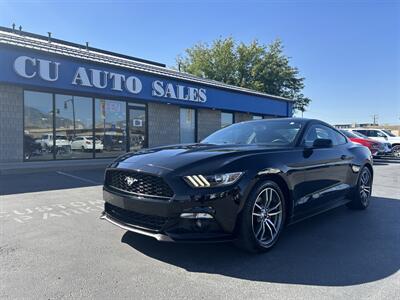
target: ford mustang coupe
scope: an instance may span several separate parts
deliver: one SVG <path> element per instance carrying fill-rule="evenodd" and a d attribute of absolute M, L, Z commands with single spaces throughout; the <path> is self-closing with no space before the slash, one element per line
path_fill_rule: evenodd
<path fill-rule="evenodd" d="M 105 206 L 102 218 L 126 230 L 153 237 L 161 241 L 235 241 L 240 247 L 253 252 L 265 251 L 273 247 L 286 225 L 327 210 L 344 204 L 353 209 L 364 209 L 368 206 L 372 188 L 373 173 L 371 152 L 364 146 L 350 142 L 343 134 L 328 124 L 318 120 L 291 118 L 260 120 L 237 123 L 213 133 L 200 143 L 166 146 L 126 154 L 118 158 L 106 169 L 103 193 Z"/>

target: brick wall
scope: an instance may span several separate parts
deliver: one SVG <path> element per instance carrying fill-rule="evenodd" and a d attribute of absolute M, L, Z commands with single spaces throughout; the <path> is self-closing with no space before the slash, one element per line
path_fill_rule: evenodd
<path fill-rule="evenodd" d="M 4 84 L 0 84 L 0 162 L 18 162 L 23 160 L 23 92 L 22 88 L 16 86 Z"/>
<path fill-rule="evenodd" d="M 206 109 L 198 109 L 198 115 L 197 113 L 198 123 L 198 141 L 200 141 L 212 133 L 220 129 L 221 127 L 221 115 L 220 111 L 216 110 Z"/>
<path fill-rule="evenodd" d="M 252 120 L 252 115 L 250 114 L 238 112 L 235 112 L 235 123 L 251 120 Z"/>
<path fill-rule="evenodd" d="M 152 147 L 161 145 L 176 144 L 180 142 L 179 133 L 179 118 L 180 114 L 179 107 L 174 105 L 161 104 L 157 103 L 148 103 L 148 125 L 149 147 Z"/>

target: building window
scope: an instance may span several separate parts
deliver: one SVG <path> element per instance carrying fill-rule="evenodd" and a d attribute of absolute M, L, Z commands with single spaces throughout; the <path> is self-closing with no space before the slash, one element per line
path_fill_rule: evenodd
<path fill-rule="evenodd" d="M 233 117 L 233 113 L 221 112 L 221 128 L 227 127 L 228 126 L 234 123 Z"/>
<path fill-rule="evenodd" d="M 24 160 L 48 160 L 53 159 L 53 152 L 54 148 L 53 141 L 53 98 L 52 94 L 28 91 L 24 91 Z"/>
<path fill-rule="evenodd" d="M 136 104 L 128 103 L 128 113 L 129 119 L 128 123 L 129 133 L 129 151 L 137 151 L 147 146 L 147 128 L 146 124 L 147 120 L 146 115 L 146 106 L 140 104 L 134 103 Z"/>
<path fill-rule="evenodd" d="M 195 141 L 195 126 L 196 122 L 195 117 L 195 110 L 193 109 L 184 108 L 180 108 L 180 143 L 194 143 Z"/>
<path fill-rule="evenodd" d="M 111 157 L 119 155 L 127 151 L 126 124 L 126 102 L 102 99 L 95 99 L 95 137 L 100 141 L 103 146 L 103 151 L 96 152 L 96 157 Z"/>
<path fill-rule="evenodd" d="M 93 115 L 92 98 L 81 97 L 68 95 L 55 95 L 55 108 L 56 113 L 55 118 L 55 122 L 56 152 L 55 150 L 56 159 L 68 159 L 91 158 L 93 157 L 93 147 L 96 146 L 96 150 L 101 151 L 103 147 L 99 140 L 98 140 L 93 143 Z"/>
<path fill-rule="evenodd" d="M 259 120 L 263 119 L 263 117 L 259 115 L 253 115 L 252 119 L 255 120 Z"/>

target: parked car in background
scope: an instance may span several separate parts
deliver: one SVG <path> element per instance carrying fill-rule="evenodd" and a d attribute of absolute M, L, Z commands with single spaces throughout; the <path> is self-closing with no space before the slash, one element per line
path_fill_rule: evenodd
<path fill-rule="evenodd" d="M 351 131 L 354 132 L 354 131 L 362 134 L 374 140 L 385 143 L 390 143 L 392 148 L 392 154 L 397 157 L 400 157 L 400 138 L 389 131 L 388 130 L 371 128 L 365 129 L 367 128 L 352 128 Z"/>
<path fill-rule="evenodd" d="M 381 143 L 384 145 L 384 150 L 383 154 L 381 153 L 378 154 L 380 155 L 391 155 L 392 153 L 392 147 L 391 143 L 387 142 L 378 142 Z M 365 139 L 369 139 L 373 141 L 377 142 L 379 141 L 375 140 L 369 138 L 361 133 L 356 131 L 352 131 L 352 133 L 361 138 Z"/>
<path fill-rule="evenodd" d="M 70 141 L 68 140 L 67 136 L 63 135 L 56 135 L 55 141 L 55 145 L 56 149 L 57 152 L 61 150 L 65 152 L 69 152 L 71 149 Z M 53 134 L 44 134 L 38 142 L 45 151 L 49 152 L 53 152 L 53 145 L 54 147 L 53 140 Z"/>
<path fill-rule="evenodd" d="M 91 136 L 78 136 L 74 138 L 73 139 L 71 143 L 71 149 L 74 150 L 80 150 L 85 151 L 94 149 L 93 148 L 93 137 Z M 103 151 L 104 147 L 101 141 L 102 140 L 100 140 L 96 138 L 94 148 L 99 151 Z"/>
<path fill-rule="evenodd" d="M 355 143 L 357 143 L 367 147 L 371 152 L 371 153 L 374 157 L 385 154 L 387 150 L 385 144 L 371 139 L 367 137 L 363 137 L 352 132 L 347 130 L 340 130 L 348 139 Z"/>

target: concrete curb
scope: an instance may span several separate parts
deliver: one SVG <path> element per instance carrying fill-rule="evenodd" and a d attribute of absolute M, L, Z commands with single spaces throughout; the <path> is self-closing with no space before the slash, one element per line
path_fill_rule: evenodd
<path fill-rule="evenodd" d="M 52 171 L 78 170 L 97 169 L 105 169 L 107 165 L 111 163 L 113 159 L 95 159 L 91 160 L 75 160 L 67 161 L 68 160 L 59 161 L 30 162 L 4 163 L 0 163 L 0 175 L 21 174 L 36 173 Z"/>

